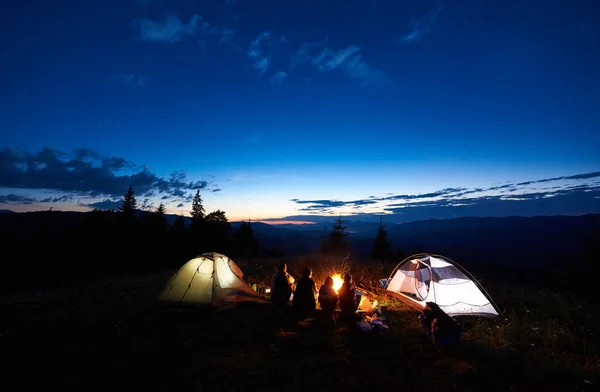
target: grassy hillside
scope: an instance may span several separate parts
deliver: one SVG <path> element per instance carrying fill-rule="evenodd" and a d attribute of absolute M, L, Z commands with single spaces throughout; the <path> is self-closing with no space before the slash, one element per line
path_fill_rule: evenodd
<path fill-rule="evenodd" d="M 38 387 L 83 390 L 164 390 L 196 391 L 277 390 L 373 390 L 381 388 L 406 391 L 459 390 L 463 391 L 500 390 L 589 391 L 600 383 L 599 318 L 591 304 L 582 299 L 546 290 L 535 290 L 492 282 L 483 282 L 503 313 L 498 320 L 462 318 L 460 322 L 465 332 L 462 345 L 451 351 L 437 350 L 425 338 L 418 324 L 415 312 L 381 292 L 377 293 L 390 327 L 386 334 L 366 333 L 342 326 L 336 330 L 330 328 L 317 317 L 298 323 L 291 318 L 277 319 L 267 304 L 244 304 L 215 311 L 166 311 L 155 308 L 155 298 L 173 271 L 158 274 L 115 277 L 84 285 L 50 291 L 40 291 L 1 297 L 0 341 L 2 353 L 11 360 L 5 369 L 5 382 L 15 381 L 22 390 Z M 296 278 L 307 265 L 314 266 L 317 283 L 339 265 L 315 258 L 285 259 Z M 362 282 L 374 282 L 388 273 L 391 266 L 351 264 L 351 273 Z M 267 282 L 275 266 L 253 263 L 244 268 L 252 282 Z"/>

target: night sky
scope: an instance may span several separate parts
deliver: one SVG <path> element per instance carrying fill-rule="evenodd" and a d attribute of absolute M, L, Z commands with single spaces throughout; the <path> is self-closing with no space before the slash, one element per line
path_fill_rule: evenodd
<path fill-rule="evenodd" d="M 472 215 L 488 216 L 598 213 L 600 207 L 600 4 L 594 0 L 557 1 L 485 0 L 460 1 L 338 0 L 117 0 L 55 1 L 5 0 L 2 5 L 0 44 L 0 209 L 23 211 L 53 209 L 78 210 L 118 207 L 118 200 L 131 184 L 144 208 L 165 202 L 168 212 L 189 215 L 192 195 L 200 189 L 207 211 L 223 209 L 231 220 L 361 214 L 365 220 L 382 213 L 392 214 L 387 222 Z"/>

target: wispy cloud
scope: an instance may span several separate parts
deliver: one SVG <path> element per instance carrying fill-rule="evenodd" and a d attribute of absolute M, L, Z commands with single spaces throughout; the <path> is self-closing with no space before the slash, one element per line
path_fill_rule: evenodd
<path fill-rule="evenodd" d="M 283 71 L 277 71 L 270 79 L 270 83 L 273 84 L 282 84 L 285 79 L 286 79 L 287 75 L 287 73 Z"/>
<path fill-rule="evenodd" d="M 306 61 L 321 72 L 326 72 L 338 69 L 341 70 L 351 78 L 361 80 L 364 85 L 379 83 L 387 83 L 391 81 L 382 70 L 373 67 L 368 64 L 360 53 L 360 48 L 354 44 L 342 49 L 333 50 L 326 47 L 322 49 L 316 54 L 312 54 L 312 49 L 325 45 L 321 43 L 312 44 L 305 42 L 293 56 L 291 62 L 293 67 Z"/>
<path fill-rule="evenodd" d="M 285 44 L 288 42 L 287 37 L 286 39 L 285 35 L 281 35 L 279 38 L 275 39 L 271 39 L 268 43 L 269 47 L 274 47 Z"/>
<path fill-rule="evenodd" d="M 420 41 L 423 37 L 431 32 L 432 26 L 439 14 L 442 10 L 442 7 L 438 7 L 438 8 L 432 11 L 424 17 L 420 19 L 410 22 L 411 31 L 400 38 L 399 41 L 404 44 L 408 44 Z"/>
<path fill-rule="evenodd" d="M 145 75 L 138 74 L 134 73 L 125 73 L 121 74 L 113 74 L 108 77 L 109 83 L 121 85 L 129 87 L 135 87 L 133 88 L 143 87 L 147 87 L 147 79 Z"/>
<path fill-rule="evenodd" d="M 323 47 L 327 44 L 327 40 L 324 41 L 312 43 L 308 42 L 304 42 L 298 50 L 291 58 L 291 66 L 294 67 L 302 63 L 311 61 L 311 53 L 312 49 L 317 48 Z"/>
<path fill-rule="evenodd" d="M 227 27 L 219 27 L 216 32 L 221 37 L 219 42 L 221 43 L 226 42 L 232 39 L 235 33 L 236 32 L 232 29 Z"/>
<path fill-rule="evenodd" d="M 190 19 L 188 23 L 183 22 L 175 13 L 169 13 L 162 20 L 154 21 L 144 18 L 136 19 L 131 23 L 136 31 L 135 36 L 144 41 L 166 42 L 171 43 L 181 41 L 184 36 L 192 36 L 198 33 L 202 33 L 213 36 L 218 37 L 220 43 L 230 41 L 235 34 L 234 30 L 226 26 L 214 25 L 205 20 L 198 14 L 194 14 Z"/>
<path fill-rule="evenodd" d="M 344 49 L 332 51 L 326 48 L 317 56 L 312 60 L 312 64 L 316 66 L 320 71 L 327 71 L 332 70 L 344 64 L 351 56 L 360 51 L 359 47 L 353 45 Z"/>
<path fill-rule="evenodd" d="M 271 55 L 264 55 L 261 48 L 263 41 L 268 40 L 271 35 L 269 32 L 264 32 L 260 34 L 251 42 L 247 53 L 248 57 L 253 63 L 253 67 L 261 73 L 265 73 L 269 66 L 271 61 Z"/>
<path fill-rule="evenodd" d="M 174 42 L 180 41 L 185 35 L 193 35 L 198 27 L 202 19 L 200 15 L 196 14 L 193 15 L 188 23 L 183 22 L 176 14 L 171 13 L 166 15 L 164 19 L 160 21 L 154 21 L 144 18 L 134 20 L 133 25 L 137 29 L 139 29 L 139 38 L 143 41 Z"/>

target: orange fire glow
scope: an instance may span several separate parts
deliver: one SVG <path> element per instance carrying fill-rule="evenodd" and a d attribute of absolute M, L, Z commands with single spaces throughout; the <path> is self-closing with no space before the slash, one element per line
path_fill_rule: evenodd
<path fill-rule="evenodd" d="M 341 287 L 343 283 L 343 279 L 341 275 L 340 274 L 336 274 L 332 276 L 332 278 L 334 283 L 333 287 L 336 293 L 338 292 L 338 291 Z"/>

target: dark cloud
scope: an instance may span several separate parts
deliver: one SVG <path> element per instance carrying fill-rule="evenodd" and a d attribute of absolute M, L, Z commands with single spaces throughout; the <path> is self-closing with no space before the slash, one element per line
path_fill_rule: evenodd
<path fill-rule="evenodd" d="M 48 203 L 67 202 L 71 202 L 75 196 L 71 195 L 62 195 L 64 196 L 56 197 L 50 197 L 40 200 L 39 201 L 39 202 L 44 203 Z"/>
<path fill-rule="evenodd" d="M 112 209 L 117 210 L 122 202 L 119 200 L 115 200 L 105 199 L 105 200 L 89 204 L 88 206 L 94 208 L 96 208 L 104 210 Z"/>
<path fill-rule="evenodd" d="M 121 157 L 114 157 L 104 156 L 90 149 L 78 149 L 69 154 L 56 149 L 46 148 L 36 153 L 31 153 L 11 148 L 0 149 L 0 188 L 41 189 L 46 189 L 84 196 L 96 197 L 100 196 L 119 197 L 132 185 L 137 194 L 147 196 L 161 193 L 180 198 L 187 198 L 189 191 L 208 188 L 213 185 L 206 181 L 188 181 L 184 172 L 175 172 L 168 178 L 160 177 L 145 167 L 141 167 Z"/>
<path fill-rule="evenodd" d="M 31 204 L 37 201 L 37 199 L 33 198 L 24 195 L 12 194 L 13 193 L 5 195 L 0 195 L 0 204 Z"/>
<path fill-rule="evenodd" d="M 471 216 L 497 217 L 516 216 L 559 215 L 577 215 L 600 211 L 600 187 L 591 187 L 586 190 L 582 189 L 549 193 L 537 193 L 525 195 L 503 196 L 492 196 L 470 199 L 463 205 L 457 205 L 458 203 L 445 201 L 428 205 L 406 205 L 402 207 L 391 207 L 385 208 L 386 213 L 401 214 L 401 221 L 412 221 L 430 219 L 446 219 Z"/>
<path fill-rule="evenodd" d="M 561 180 L 576 180 L 591 179 L 600 177 L 600 172 L 591 172 L 569 176 L 564 176 L 544 179 L 533 181 L 528 181 L 515 184 L 515 185 L 520 186 L 530 185 L 532 184 L 549 182 Z"/>
<path fill-rule="evenodd" d="M 211 191 L 214 193 L 219 192 L 223 190 L 219 188 L 216 188 Z"/>
<path fill-rule="evenodd" d="M 441 190 L 429 193 L 422 194 L 406 195 L 408 194 L 401 195 L 397 195 L 389 196 L 379 199 L 374 199 L 377 200 L 383 201 L 386 200 L 411 200 L 427 198 L 432 198 L 450 195 L 450 194 L 467 191 L 467 188 L 446 188 Z"/>
<path fill-rule="evenodd" d="M 177 205 L 177 209 L 178 208 L 184 207 L 184 205 L 185 204 L 181 203 Z"/>
<path fill-rule="evenodd" d="M 514 186 L 514 184 L 506 184 L 504 185 L 496 186 L 488 188 L 488 190 L 492 191 L 493 190 L 497 190 L 509 188 Z"/>
<path fill-rule="evenodd" d="M 378 198 L 370 195 L 367 199 L 346 201 L 321 199 L 317 200 L 310 200 L 290 199 L 301 206 L 300 211 L 321 214 L 331 214 L 341 207 L 351 207 L 356 210 L 365 205 L 379 205 L 381 209 L 387 213 L 402 214 L 403 219 L 410 214 L 417 219 L 428 219 L 436 217 L 435 211 L 444 209 L 456 212 L 495 216 L 505 210 L 505 206 L 530 206 L 532 211 L 554 211 L 558 212 L 560 203 L 576 202 L 580 203 L 581 211 L 594 212 L 600 211 L 599 203 L 600 183 L 592 182 L 541 187 L 537 189 L 525 188 L 526 185 L 545 183 L 564 180 L 588 180 L 600 177 L 600 172 L 594 172 L 583 174 L 551 178 L 514 184 L 497 185 L 487 188 L 476 188 L 470 189 L 462 187 L 448 188 L 428 193 L 395 195 L 391 194 Z M 527 211 L 516 208 L 512 214 L 527 214 Z M 481 208 L 482 204 L 493 209 L 488 211 Z M 563 204 L 565 211 L 569 211 L 571 206 Z M 585 209 L 596 204 L 595 209 Z"/>
<path fill-rule="evenodd" d="M 587 179 L 596 178 L 600 177 L 600 172 L 592 172 L 588 173 L 581 174 L 565 177 L 561 178 L 564 179 L 574 180 L 581 179 Z"/>
<path fill-rule="evenodd" d="M 301 204 L 311 204 L 316 207 L 323 208 L 337 207 L 341 207 L 349 204 L 350 202 L 339 201 L 333 200 L 303 200 L 293 199 L 296 203 Z"/>

